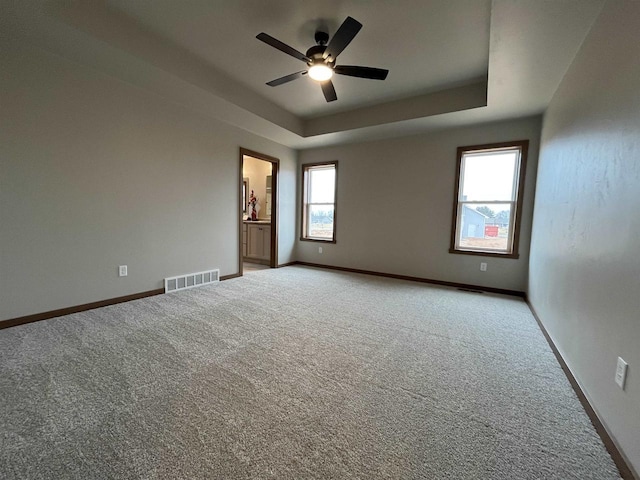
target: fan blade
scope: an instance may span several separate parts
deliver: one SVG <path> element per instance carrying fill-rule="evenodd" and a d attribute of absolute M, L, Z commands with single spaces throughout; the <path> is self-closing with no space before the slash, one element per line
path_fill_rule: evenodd
<path fill-rule="evenodd" d="M 355 37 L 362 27 L 361 23 L 351 17 L 347 17 L 331 39 L 324 52 L 323 56 L 326 60 L 330 55 L 334 61 L 337 57 Z"/>
<path fill-rule="evenodd" d="M 335 89 L 331 80 L 328 80 L 321 83 L 321 87 L 324 95 L 327 102 L 329 102 L 337 100 L 337 95 Z"/>
<path fill-rule="evenodd" d="M 283 84 L 294 80 L 303 76 L 307 74 L 306 70 L 294 73 L 279 78 L 266 83 L 268 85 L 273 87 L 278 86 Z"/>
<path fill-rule="evenodd" d="M 307 56 L 291 47 L 263 32 L 257 35 L 256 38 L 277 49 L 295 58 L 308 63 L 312 61 Z"/>
<path fill-rule="evenodd" d="M 375 68 L 369 67 L 355 66 L 339 65 L 334 68 L 334 72 L 338 74 L 362 78 L 380 80 L 385 80 L 389 72 L 388 70 L 384 69 Z"/>

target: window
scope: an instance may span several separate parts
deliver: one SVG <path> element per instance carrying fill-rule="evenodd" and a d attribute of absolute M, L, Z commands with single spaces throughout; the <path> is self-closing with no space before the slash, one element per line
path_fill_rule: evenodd
<path fill-rule="evenodd" d="M 511 258 L 518 258 L 518 241 L 528 140 L 508 143 L 458 148 L 458 155 L 453 224 L 450 253 L 456 253 L 482 255 L 493 255 Z"/>
<path fill-rule="evenodd" d="M 335 242 L 335 231 L 337 162 L 327 162 L 329 163 L 303 165 L 303 190 L 302 213 L 302 231 L 301 240 Z"/>

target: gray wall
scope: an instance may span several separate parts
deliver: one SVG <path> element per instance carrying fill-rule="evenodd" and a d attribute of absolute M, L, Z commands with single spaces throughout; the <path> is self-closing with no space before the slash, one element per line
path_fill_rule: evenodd
<path fill-rule="evenodd" d="M 0 320 L 161 288 L 163 277 L 220 267 L 222 276 L 238 272 L 238 196 L 239 150 L 240 146 L 280 158 L 281 170 L 279 192 L 279 263 L 294 260 L 297 157 L 295 151 L 168 102 L 155 95 L 78 64 L 33 48 L 0 48 L 0 273 Z M 117 265 L 128 264 L 129 277 L 117 277 Z"/>
<path fill-rule="evenodd" d="M 640 24 L 640 2 L 612 1 L 607 3 L 557 91 L 544 118 L 530 265 L 530 301 L 594 407 L 637 471 L 640 467 L 640 279 L 640 49 L 638 30 Z M 630 364 L 625 392 L 618 388 L 613 379 L 618 355 Z"/>
<path fill-rule="evenodd" d="M 323 254 L 318 253 L 319 243 L 298 240 L 297 258 L 302 261 L 506 289 L 525 291 L 527 278 L 529 237 L 532 213 L 541 118 L 531 118 L 441 131 L 425 135 L 327 148 L 301 151 L 299 158 L 301 164 L 321 161 L 338 160 L 337 216 L 336 244 L 323 245 Z M 457 147 L 507 141 L 529 139 L 530 145 L 525 186 L 520 259 L 510 259 L 454 254 L 449 254 Z M 479 272 L 480 261 L 488 263 L 488 272 Z"/>

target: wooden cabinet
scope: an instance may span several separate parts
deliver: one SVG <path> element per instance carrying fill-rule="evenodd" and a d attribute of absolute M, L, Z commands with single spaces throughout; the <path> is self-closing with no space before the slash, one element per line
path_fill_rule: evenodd
<path fill-rule="evenodd" d="M 261 260 L 268 263 L 270 261 L 271 243 L 271 225 L 267 224 L 253 224 L 249 223 L 244 225 L 247 229 L 246 250 L 246 258 L 253 260 Z"/>

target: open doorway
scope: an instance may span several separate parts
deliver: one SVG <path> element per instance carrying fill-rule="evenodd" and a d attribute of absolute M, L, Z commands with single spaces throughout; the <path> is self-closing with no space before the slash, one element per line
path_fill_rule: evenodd
<path fill-rule="evenodd" d="M 238 273 L 241 277 L 245 270 L 253 271 L 265 268 L 275 268 L 277 264 L 277 213 L 278 209 L 277 198 L 279 159 L 240 147 L 239 164 L 239 263 Z"/>

